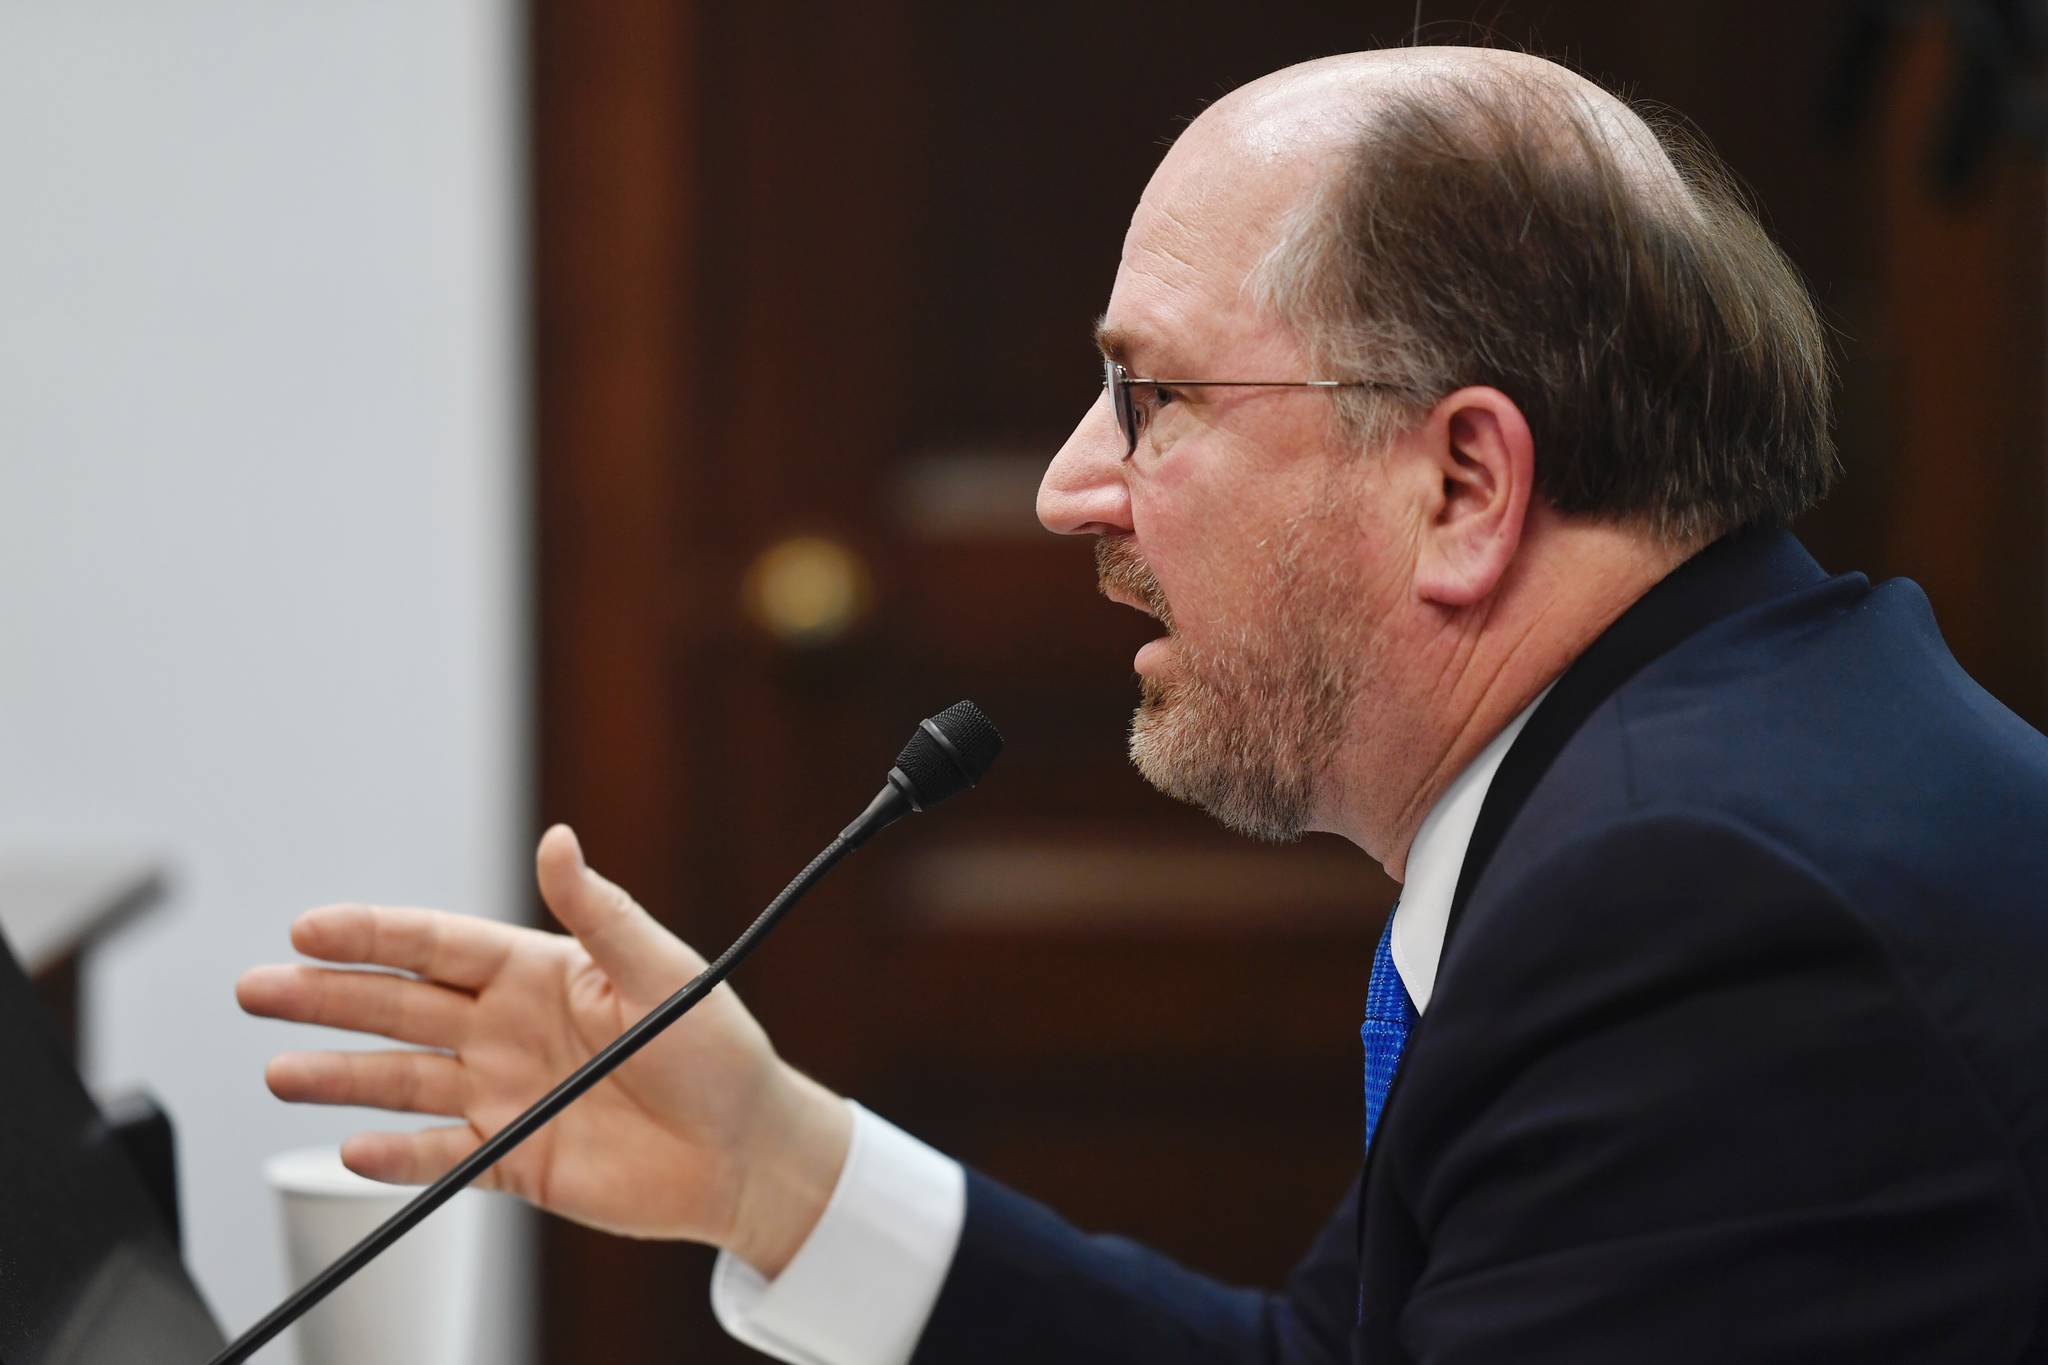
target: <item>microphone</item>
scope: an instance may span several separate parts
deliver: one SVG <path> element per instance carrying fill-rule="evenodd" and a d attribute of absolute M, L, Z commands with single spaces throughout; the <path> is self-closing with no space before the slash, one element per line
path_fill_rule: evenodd
<path fill-rule="evenodd" d="M 910 811 L 921 811 L 975 785 L 1002 751 L 1003 739 L 983 712 L 972 701 L 962 701 L 921 722 L 889 771 L 886 783 L 867 808 L 799 873 L 720 957 L 456 1165 L 214 1357 L 208 1365 L 239 1365 L 425 1218 L 671 1025 L 728 976 L 790 907 L 848 853 Z"/>
<path fill-rule="evenodd" d="M 962 701 L 921 722 L 891 768 L 887 783 L 865 810 L 839 837 L 855 847 L 911 810 L 920 811 L 975 785 L 1000 753 L 1004 740 L 983 712 L 972 701 Z"/>

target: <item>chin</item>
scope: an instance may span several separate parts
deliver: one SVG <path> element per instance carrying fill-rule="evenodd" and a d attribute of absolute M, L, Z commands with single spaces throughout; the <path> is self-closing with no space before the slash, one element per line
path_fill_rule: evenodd
<path fill-rule="evenodd" d="M 1269 842 L 1293 842 L 1309 831 L 1313 812 L 1307 772 L 1283 772 L 1279 751 L 1266 743 L 1272 736 L 1257 733 L 1261 727 L 1205 715 L 1173 686 L 1144 679 L 1144 698 L 1133 717 L 1129 745 L 1130 758 L 1142 777 L 1167 796 L 1201 808 L 1227 828 L 1242 835 Z"/>

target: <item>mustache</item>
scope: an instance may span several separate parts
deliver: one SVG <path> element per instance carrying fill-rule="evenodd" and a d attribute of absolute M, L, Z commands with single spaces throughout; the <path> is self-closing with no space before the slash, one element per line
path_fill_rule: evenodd
<path fill-rule="evenodd" d="M 1099 588 L 1107 596 L 1133 598 L 1144 603 L 1146 609 L 1172 633 L 1174 626 L 1171 608 L 1159 583 L 1132 545 L 1128 537 L 1102 536 L 1095 543 L 1095 554 Z"/>

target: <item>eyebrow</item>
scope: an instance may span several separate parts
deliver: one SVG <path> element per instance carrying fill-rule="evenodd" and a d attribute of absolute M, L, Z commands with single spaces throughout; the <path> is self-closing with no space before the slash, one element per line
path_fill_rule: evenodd
<path fill-rule="evenodd" d="M 1128 368 L 1134 368 L 1133 356 L 1146 349 L 1146 339 L 1127 329 L 1107 325 L 1105 317 L 1096 319 L 1093 331 L 1095 344 L 1104 358 L 1124 365 Z"/>
<path fill-rule="evenodd" d="M 1105 316 L 1097 318 L 1093 330 L 1095 343 L 1103 358 L 1123 365 L 1133 373 L 1133 378 L 1144 376 L 1183 375 L 1188 372 L 1174 349 L 1154 336 L 1137 329 L 1108 325 Z"/>

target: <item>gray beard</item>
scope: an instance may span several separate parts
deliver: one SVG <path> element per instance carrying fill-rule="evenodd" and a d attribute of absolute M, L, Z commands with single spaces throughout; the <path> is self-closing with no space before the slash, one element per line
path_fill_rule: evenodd
<path fill-rule="evenodd" d="M 1191 659 L 1183 641 L 1176 647 L 1176 675 L 1163 681 L 1147 680 L 1131 725 L 1129 752 L 1138 771 L 1161 792 L 1204 809 L 1226 827 L 1253 838 L 1283 843 L 1298 839 L 1310 826 L 1315 792 L 1333 762 L 1357 692 L 1356 668 L 1311 648 L 1284 660 L 1241 651 L 1226 659 Z"/>
<path fill-rule="evenodd" d="M 1176 631 L 1157 581 L 1122 541 L 1098 543 L 1099 574 L 1105 584 L 1142 598 L 1175 638 L 1171 668 L 1161 677 L 1141 679 L 1142 697 L 1132 721 L 1128 751 L 1141 776 L 1165 794 L 1197 806 L 1237 833 L 1278 843 L 1296 840 L 1308 829 L 1318 788 L 1333 765 L 1371 664 L 1370 647 L 1354 626 L 1353 593 L 1306 551 L 1306 524 L 1298 521 L 1285 528 L 1267 596 L 1271 611 L 1258 626 L 1243 629 L 1227 651 L 1195 650 Z"/>

